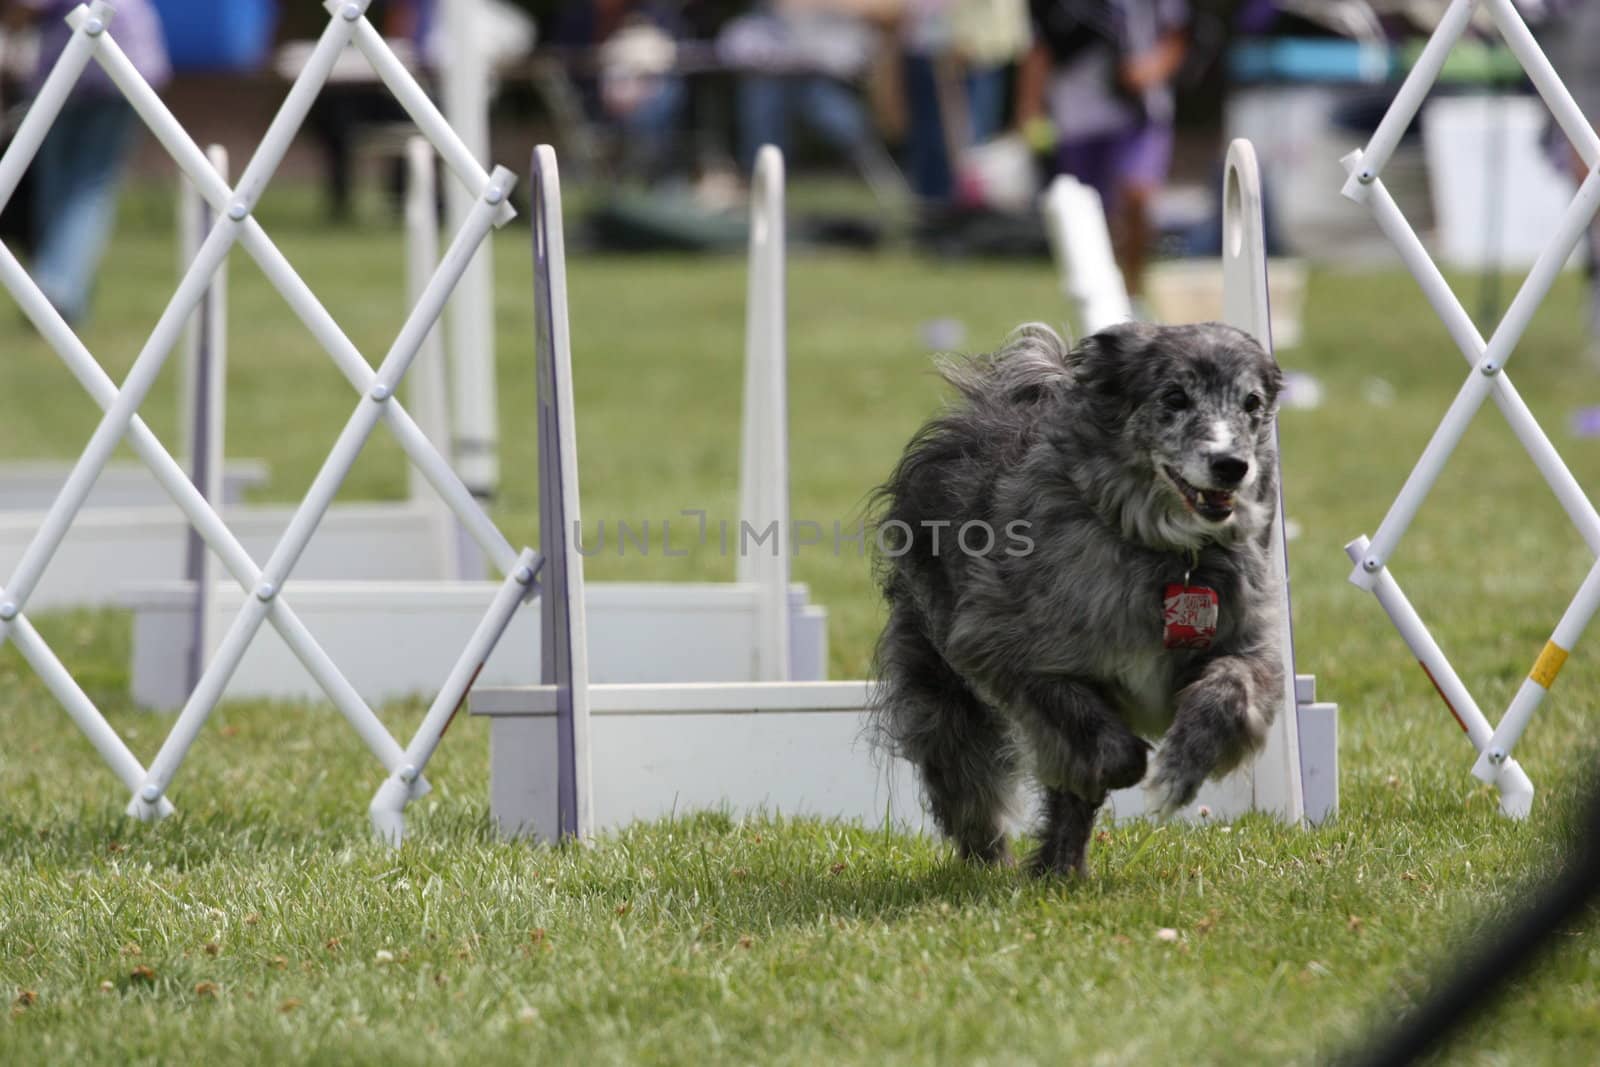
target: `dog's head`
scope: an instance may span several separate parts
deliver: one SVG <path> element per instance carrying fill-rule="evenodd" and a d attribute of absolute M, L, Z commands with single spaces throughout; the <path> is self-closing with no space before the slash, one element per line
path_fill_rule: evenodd
<path fill-rule="evenodd" d="M 1057 427 L 1074 441 L 1074 453 L 1097 449 L 1098 457 L 1075 476 L 1085 493 L 1113 515 L 1128 534 L 1156 548 L 1195 549 L 1207 543 L 1233 544 L 1263 532 L 1272 519 L 1276 459 L 1273 420 L 1282 377 L 1277 365 L 1254 339 L 1238 329 L 1217 323 L 1169 327 L 1129 323 L 1090 336 L 1068 358 L 1071 380 L 1063 415 L 1078 424 Z"/>

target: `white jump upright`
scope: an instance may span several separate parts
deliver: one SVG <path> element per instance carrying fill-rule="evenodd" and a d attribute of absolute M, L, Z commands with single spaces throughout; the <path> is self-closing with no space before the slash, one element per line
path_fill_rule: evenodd
<path fill-rule="evenodd" d="M 1280 464 L 1270 557 L 1274 586 L 1282 590 L 1278 603 L 1283 684 L 1278 711 L 1263 749 L 1251 763 L 1219 782 L 1207 782 L 1187 814 L 1193 818 L 1203 806 L 1215 818 L 1230 818 L 1248 811 L 1268 811 L 1289 822 L 1319 824 L 1338 811 L 1337 705 L 1316 700 L 1316 677 L 1297 673 L 1283 504 L 1283 478 Z M 1223 195 L 1223 320 L 1255 337 L 1271 354 L 1273 342 L 1260 171 L 1253 145 L 1240 138 L 1229 145 Z M 1113 792 L 1109 801 L 1117 818 L 1145 813 L 1147 799 L 1141 788 Z"/>
<path fill-rule="evenodd" d="M 227 260 L 219 265 L 186 338 L 184 426 L 189 429 L 186 451 L 190 458 L 192 480 L 207 502 L 216 507 L 222 500 L 222 472 L 225 454 L 227 338 Z M 206 652 L 217 635 L 218 619 L 215 588 L 219 574 L 215 558 L 193 527 L 188 530 L 185 571 L 194 591 L 194 613 L 185 683 L 189 689 L 198 683 Z M 210 207 L 189 182 L 180 179 L 179 217 L 182 251 L 180 269 L 186 269 L 198 253 L 202 237 L 215 222 Z M 230 177 L 227 150 L 214 144 L 207 149 L 207 159 L 222 179 Z"/>
<path fill-rule="evenodd" d="M 1055 177 L 1041 197 L 1045 227 L 1064 297 L 1076 313 L 1078 327 L 1084 336 L 1134 317 L 1124 278 L 1116 261 L 1104 207 L 1097 190 L 1066 174 Z"/>
<path fill-rule="evenodd" d="M 564 678 L 547 673 L 542 686 L 478 687 L 471 696 L 471 712 L 491 719 L 491 813 L 502 832 L 553 839 L 704 808 L 822 816 L 916 832 L 926 826 L 912 767 L 870 748 L 870 683 L 769 681 L 739 684 L 585 684 L 582 652 L 557 659 L 558 668 L 580 672 Z M 1321 821 L 1337 809 L 1335 708 L 1315 703 L 1313 678 L 1294 675 L 1285 557 L 1280 534 L 1275 554 L 1283 585 L 1285 688 L 1282 706 L 1265 751 L 1252 765 L 1205 789 L 1186 815 L 1196 818 L 1202 805 L 1218 820 L 1262 810 L 1294 823 Z M 1228 318 L 1270 344 L 1258 173 L 1248 144 L 1230 153 L 1229 231 L 1235 237 L 1223 264 L 1232 290 Z M 570 369 L 557 177 L 553 153 L 541 148 L 534 161 L 536 277 L 542 393 L 556 390 L 542 368 L 564 376 Z M 550 522 L 540 522 L 550 566 L 568 558 L 568 601 L 582 603 L 582 569 L 565 527 L 554 541 Z M 597 628 L 591 613 L 588 633 L 575 613 L 551 620 L 559 599 L 547 584 L 542 613 L 548 633 L 561 624 L 568 648 L 582 651 Z M 541 469 L 541 515 L 575 484 L 575 463 L 568 474 Z M 1114 816 L 1141 815 L 1146 797 L 1136 789 L 1112 794 Z M 781 174 L 777 153 L 765 151 L 757 185 Z M 573 790 L 588 803 L 589 820 L 571 820 Z M 756 216 L 771 209 L 773 198 L 757 194 L 751 207 Z M 574 787 L 565 783 L 586 767 L 591 777 Z"/>
<path fill-rule="evenodd" d="M 790 542 L 785 281 L 785 185 L 782 153 L 770 144 L 759 150 L 752 178 L 746 320 L 746 351 L 742 435 L 740 518 L 762 531 L 773 528 L 777 539 L 772 552 L 737 552 L 736 579 L 763 589 L 758 612 L 752 679 L 758 681 L 787 681 L 791 677 L 788 593 Z"/>
<path fill-rule="evenodd" d="M 1389 570 L 1400 542 L 1479 409 L 1492 399 L 1592 552 L 1600 557 L 1600 515 L 1516 390 L 1505 369 L 1532 318 L 1600 208 L 1600 140 L 1510 0 L 1453 0 L 1366 146 L 1343 160 L 1348 172 L 1343 195 L 1368 207 L 1472 369 L 1375 534 L 1349 542 L 1353 585 L 1374 593 L 1479 754 L 1472 774 L 1499 789 L 1501 811 L 1514 818 L 1526 817 L 1532 806 L 1533 785 L 1511 753 L 1600 603 L 1600 561 L 1589 573 L 1498 724 L 1492 726 Z M 1479 10 L 1486 12 L 1590 171 L 1489 340 L 1483 338 L 1384 185 L 1381 174 L 1400 139 L 1426 99 L 1454 46 Z"/>
<path fill-rule="evenodd" d="M 71 38 L 0 162 L 0 205 L 10 195 L 87 63 L 96 61 L 215 211 L 215 220 L 119 389 L 8 251 L 0 246 L 0 281 L 106 413 L 0 593 L 0 640 L 11 639 L 133 794 L 127 811 L 138 818 L 156 819 L 172 812 L 168 788 L 255 634 L 269 622 L 388 772 L 371 812 L 374 828 L 389 841 L 400 838 L 405 803 L 427 791 L 424 768 L 472 680 L 518 606 L 534 595 L 541 561 L 533 549 L 514 550 L 398 400 L 396 392 L 469 260 L 493 229 L 515 216 L 507 199 L 514 177 L 503 166 L 486 173 L 366 20 L 364 0 L 327 3 L 330 20 L 237 182 L 230 188 L 122 51 L 110 31 L 113 7 L 100 0 L 70 13 Z M 28 602 L 114 448 L 126 438 L 247 596 L 150 766 L 143 768 L 27 619 Z M 354 42 L 477 200 L 377 369 L 367 361 L 253 217 L 254 209 L 339 55 Z M 366 442 L 383 422 L 503 575 L 502 588 L 442 684 L 416 737 L 402 749 L 292 610 L 288 591 L 299 559 Z M 229 252 L 236 244 L 243 247 L 351 383 L 359 397 L 341 435 L 265 563 L 259 565 L 136 413 Z"/>

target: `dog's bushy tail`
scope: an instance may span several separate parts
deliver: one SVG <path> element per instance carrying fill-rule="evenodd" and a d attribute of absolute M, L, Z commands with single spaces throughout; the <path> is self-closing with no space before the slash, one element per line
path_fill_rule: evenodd
<path fill-rule="evenodd" d="M 956 394 L 952 402 L 915 432 L 889 478 L 870 495 L 867 511 L 868 530 L 872 531 L 874 577 L 887 604 L 889 617 L 874 649 L 873 674 L 880 681 L 875 690 L 874 733 L 879 746 L 914 759 L 926 752 L 935 723 L 981 717 L 965 683 L 942 663 L 939 651 L 954 606 L 944 560 L 933 551 L 924 521 L 937 520 L 958 526 L 968 519 L 987 519 L 996 472 L 1012 468 L 1032 441 L 1038 405 L 1049 401 L 1071 379 L 1069 348 L 1058 333 L 1044 324 L 1027 324 L 1013 331 L 999 350 L 989 354 L 940 359 L 937 369 Z M 952 704 L 945 715 L 931 714 L 939 707 Z"/>
<path fill-rule="evenodd" d="M 885 524 L 896 520 L 916 529 L 922 519 L 949 519 L 964 514 L 983 493 L 979 484 L 996 469 L 1014 462 L 1029 443 L 1035 406 L 1049 400 L 1071 380 L 1070 349 L 1057 331 L 1042 323 L 1029 323 L 1012 330 L 1003 346 L 991 354 L 943 357 L 935 364 L 940 375 L 957 393 L 955 400 L 914 434 L 889 478 L 870 494 L 866 510 L 867 528 L 873 534 L 875 579 L 884 594 L 892 603 L 896 557 L 886 552 L 880 534 Z"/>

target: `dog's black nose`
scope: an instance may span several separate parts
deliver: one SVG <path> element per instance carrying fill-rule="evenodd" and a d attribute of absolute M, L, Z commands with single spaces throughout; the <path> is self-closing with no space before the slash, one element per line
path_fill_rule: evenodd
<path fill-rule="evenodd" d="M 1249 470 L 1249 464 L 1246 460 L 1232 456 L 1221 456 L 1212 458 L 1209 465 L 1213 478 L 1220 487 L 1232 487 L 1242 482 Z"/>

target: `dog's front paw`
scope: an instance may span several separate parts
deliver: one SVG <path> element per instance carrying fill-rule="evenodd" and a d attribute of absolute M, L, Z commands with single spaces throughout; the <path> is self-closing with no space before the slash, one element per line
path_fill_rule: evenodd
<path fill-rule="evenodd" d="M 1159 818 L 1168 818 L 1193 801 L 1206 777 L 1206 769 L 1197 766 L 1169 748 L 1164 748 L 1157 758 L 1155 770 L 1146 788 L 1151 801 L 1151 806 Z"/>

